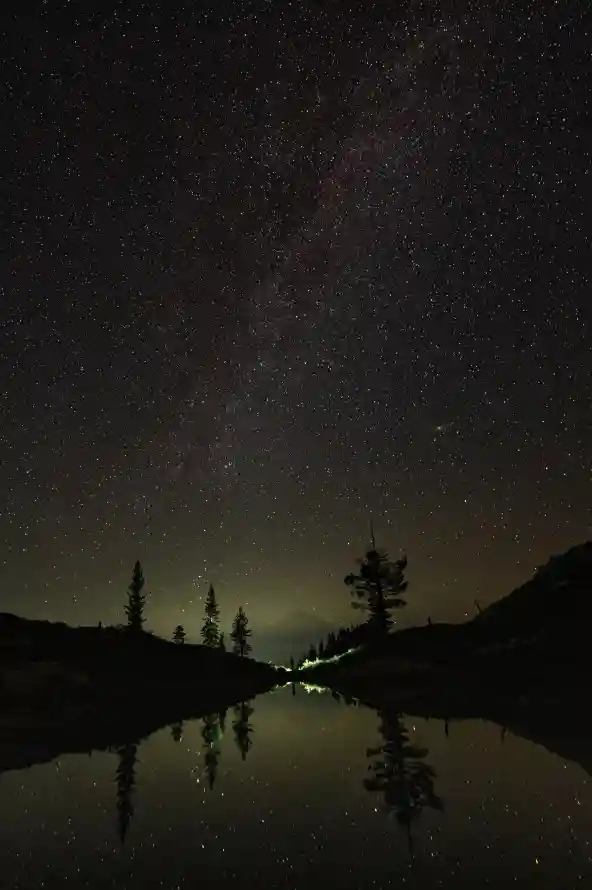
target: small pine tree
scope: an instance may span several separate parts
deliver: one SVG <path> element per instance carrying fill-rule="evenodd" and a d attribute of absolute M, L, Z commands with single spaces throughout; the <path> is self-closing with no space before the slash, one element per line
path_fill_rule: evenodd
<path fill-rule="evenodd" d="M 225 635 L 222 631 L 219 636 L 218 642 L 218 646 L 221 651 L 226 652 Z"/>
<path fill-rule="evenodd" d="M 241 605 L 238 610 L 233 622 L 232 630 L 230 635 L 233 642 L 233 649 L 234 653 L 244 657 L 250 653 L 252 648 L 249 642 L 249 638 L 252 633 L 248 626 L 248 619 Z"/>
<path fill-rule="evenodd" d="M 204 620 L 201 631 L 201 635 L 203 639 L 203 644 L 211 648 L 215 648 L 219 646 L 219 639 L 220 635 L 219 626 L 219 620 L 220 614 L 213 586 L 210 584 L 206 599 Z"/>
<path fill-rule="evenodd" d="M 186 634 L 184 629 L 182 625 L 177 625 L 174 630 L 173 637 L 173 641 L 177 644 L 184 644 L 186 641 Z"/>
<path fill-rule="evenodd" d="M 386 552 L 377 550 L 372 536 L 372 548 L 366 552 L 363 558 L 358 560 L 359 568 L 358 574 L 350 573 L 344 580 L 346 585 L 352 588 L 352 595 L 358 598 L 351 603 L 353 607 L 367 610 L 368 616 L 368 625 L 379 636 L 387 635 L 392 625 L 391 609 L 405 607 L 406 602 L 402 595 L 407 588 L 407 582 L 404 578 L 404 572 L 407 566 L 406 556 L 396 561 L 390 561 Z"/>
<path fill-rule="evenodd" d="M 307 660 L 312 662 L 317 660 L 317 655 L 315 647 L 312 644 L 307 654 Z"/>
<path fill-rule="evenodd" d="M 132 581 L 128 589 L 128 603 L 124 606 L 128 621 L 128 627 L 131 631 L 138 632 L 142 630 L 142 626 L 145 620 L 143 613 L 146 600 L 142 592 L 145 582 L 142 567 L 140 562 L 136 561 L 133 572 Z"/>

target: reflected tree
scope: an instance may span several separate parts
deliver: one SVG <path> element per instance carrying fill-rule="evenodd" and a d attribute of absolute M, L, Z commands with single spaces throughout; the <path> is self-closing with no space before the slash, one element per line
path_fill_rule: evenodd
<path fill-rule="evenodd" d="M 368 791 L 381 793 L 388 811 L 394 815 L 399 825 L 406 830 L 410 852 L 413 853 L 412 824 L 425 808 L 443 810 L 443 802 L 435 792 L 434 785 L 436 774 L 432 766 L 425 761 L 428 750 L 412 743 L 409 739 L 407 730 L 399 715 L 385 712 L 378 712 L 381 719 L 379 730 L 385 742 L 379 747 L 368 749 L 367 754 L 372 760 L 368 767 L 370 775 L 364 781 L 364 786 Z"/>
<path fill-rule="evenodd" d="M 228 708 L 225 708 L 218 713 L 219 726 L 220 730 L 220 739 L 222 738 L 226 730 L 226 719 Z"/>
<path fill-rule="evenodd" d="M 138 744 L 134 742 L 126 744 L 116 750 L 119 760 L 116 772 L 117 800 L 118 832 L 121 843 L 124 843 L 126 838 L 134 811 L 133 804 L 133 795 L 136 785 L 135 767 L 136 769 Z"/>
<path fill-rule="evenodd" d="M 184 729 L 184 725 L 183 721 L 178 721 L 170 725 L 171 730 L 171 734 L 174 741 L 178 743 L 182 740 Z"/>
<path fill-rule="evenodd" d="M 204 771 L 207 778 L 209 789 L 213 790 L 215 784 L 219 762 L 220 754 L 220 745 L 222 733 L 220 722 L 220 714 L 214 713 L 203 718 L 203 724 L 201 733 L 204 747 Z"/>
<path fill-rule="evenodd" d="M 250 718 L 254 712 L 253 706 L 248 702 L 242 702 L 234 707 L 234 718 L 232 724 L 233 731 L 236 744 L 241 754 L 242 761 L 245 761 L 248 753 L 252 746 L 253 742 L 251 736 L 253 732 L 253 728 L 250 722 Z"/>

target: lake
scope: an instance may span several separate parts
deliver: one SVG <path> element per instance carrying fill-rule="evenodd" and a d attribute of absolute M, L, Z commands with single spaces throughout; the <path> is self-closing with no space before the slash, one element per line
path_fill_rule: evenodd
<path fill-rule="evenodd" d="M 137 745 L 134 740 L 114 751 L 62 756 L 52 762 L 4 772 L 0 776 L 0 870 L 2 887 L 29 890 L 43 887 L 136 888 L 248 887 L 353 890 L 401 885 L 425 888 L 522 887 L 563 889 L 592 886 L 592 783 L 584 768 L 490 723 L 473 720 L 450 722 L 410 718 L 337 701 L 329 694 L 286 687 L 212 717 L 162 729 Z"/>

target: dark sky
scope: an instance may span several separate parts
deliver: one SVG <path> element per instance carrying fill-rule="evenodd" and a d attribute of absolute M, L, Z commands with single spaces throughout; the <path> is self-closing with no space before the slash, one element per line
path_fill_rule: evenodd
<path fill-rule="evenodd" d="M 77 622 L 118 622 L 135 558 L 146 566 L 150 627 L 166 635 L 179 620 L 196 635 L 207 580 L 217 586 L 226 623 L 241 602 L 261 634 L 356 617 L 342 580 L 367 542 L 368 516 L 373 515 L 379 540 L 394 556 L 408 552 L 409 605 L 400 623 L 456 618 L 507 592 L 549 556 L 591 536 L 590 156 L 585 114 L 591 56 L 582 3 L 533 4 L 526 14 L 500 4 L 241 2 L 154 4 L 46 4 L 3 20 L 0 311 L 0 522 L 1 610 Z"/>

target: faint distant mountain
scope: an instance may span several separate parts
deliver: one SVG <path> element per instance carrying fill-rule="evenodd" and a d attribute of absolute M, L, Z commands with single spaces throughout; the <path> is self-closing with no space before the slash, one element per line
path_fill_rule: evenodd
<path fill-rule="evenodd" d="M 311 644 L 317 645 L 320 640 L 326 638 L 328 633 L 336 629 L 338 622 L 325 619 L 315 614 L 302 611 L 293 611 L 272 624 L 254 630 L 253 638 L 254 654 L 259 659 L 280 664 L 288 664 L 291 655 L 297 659 L 306 653 Z"/>

